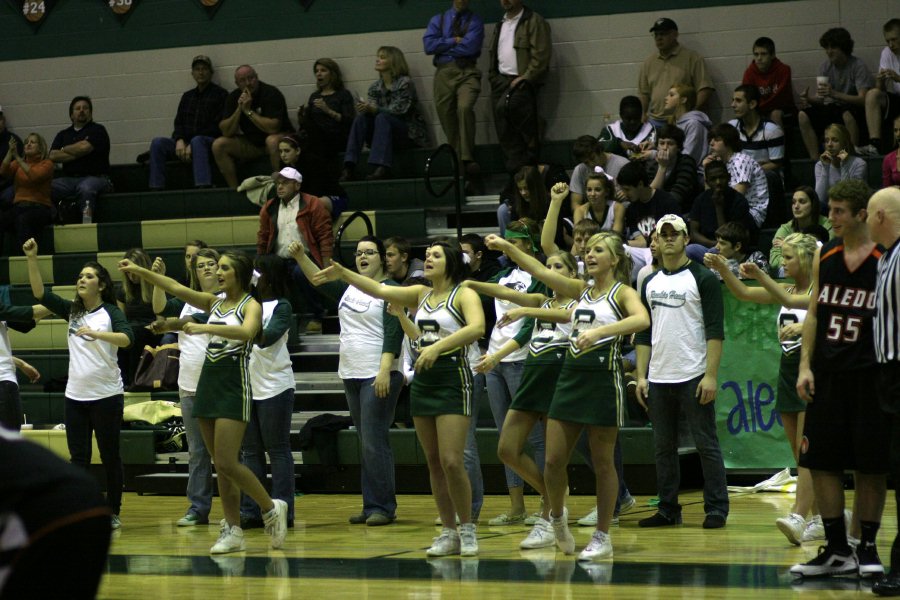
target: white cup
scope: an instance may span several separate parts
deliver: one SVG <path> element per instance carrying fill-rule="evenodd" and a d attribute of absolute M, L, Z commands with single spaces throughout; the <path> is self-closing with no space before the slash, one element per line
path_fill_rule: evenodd
<path fill-rule="evenodd" d="M 25 431 L 26 430 L 33 430 L 34 427 L 32 423 L 21 424 L 21 430 Z"/>
<path fill-rule="evenodd" d="M 817 87 L 823 87 L 829 84 L 829 78 L 826 76 L 818 76 L 816 77 Z"/>

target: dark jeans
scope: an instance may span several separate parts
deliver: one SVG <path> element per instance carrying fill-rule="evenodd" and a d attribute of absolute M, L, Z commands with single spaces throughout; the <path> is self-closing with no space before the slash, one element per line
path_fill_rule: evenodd
<path fill-rule="evenodd" d="M 124 395 L 117 395 L 101 399 L 89 401 L 78 401 L 65 398 L 65 421 L 67 442 L 72 464 L 88 469 L 91 462 L 92 448 L 92 432 L 96 435 L 97 443 L 107 480 L 107 503 L 114 515 L 120 513 L 124 474 L 120 451 L 120 434 L 124 403 Z"/>
<path fill-rule="evenodd" d="M 706 514 L 716 514 L 727 518 L 729 507 L 725 467 L 717 435 L 715 401 L 701 406 L 695 394 L 702 375 L 685 382 L 673 384 L 649 383 L 649 406 L 654 436 L 660 513 L 670 518 L 677 518 L 681 513 L 681 505 L 677 502 L 680 483 L 680 466 L 678 448 L 680 411 L 684 411 L 700 457 L 704 481 L 704 509 Z"/>
<path fill-rule="evenodd" d="M 510 89 L 509 85 L 514 78 L 502 75 L 491 77 L 491 92 L 495 126 L 499 142 L 506 158 L 506 169 L 511 173 L 518 171 L 522 166 L 536 162 L 539 143 L 539 116 L 535 109 L 537 88 L 526 83 L 519 84 L 507 99 Z"/>
<path fill-rule="evenodd" d="M 23 420 L 23 416 L 21 402 L 18 385 L 14 382 L 8 381 L 0 381 L 0 425 L 12 430 L 19 431 Z"/>
<path fill-rule="evenodd" d="M 369 144 L 370 149 L 369 164 L 391 167 L 393 163 L 393 152 L 395 148 L 400 149 L 413 146 L 413 142 L 408 138 L 408 126 L 405 120 L 388 113 L 380 112 L 375 115 L 366 113 L 357 115 L 352 125 L 344 158 L 345 163 L 354 164 L 358 163 L 359 157 L 365 143 Z"/>

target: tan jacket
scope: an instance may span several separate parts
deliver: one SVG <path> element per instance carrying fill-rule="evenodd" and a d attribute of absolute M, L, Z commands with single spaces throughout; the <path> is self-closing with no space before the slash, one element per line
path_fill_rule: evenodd
<path fill-rule="evenodd" d="M 520 75 L 535 84 L 542 84 L 547 76 L 552 50 L 551 34 L 549 25 L 543 18 L 528 7 L 523 7 L 523 13 L 516 27 L 514 44 L 516 51 L 516 56 Z M 499 73 L 498 62 L 498 45 L 502 21 L 494 27 L 490 50 L 490 62 L 489 77 L 492 87 L 497 87 L 506 84 L 506 79 Z"/>

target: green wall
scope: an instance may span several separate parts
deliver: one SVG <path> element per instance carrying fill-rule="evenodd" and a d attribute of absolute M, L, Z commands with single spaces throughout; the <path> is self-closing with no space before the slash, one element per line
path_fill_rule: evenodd
<path fill-rule="evenodd" d="M 123 25 L 111 12 L 105 0 L 58 0 L 38 31 L 34 31 L 9 1 L 0 1 L 0 60 L 5 61 L 188 46 L 192 47 L 241 42 L 424 28 L 430 17 L 451 4 L 448 0 L 315 0 L 307 12 L 298 0 L 223 0 L 214 18 L 210 19 L 197 0 L 138 0 L 133 13 Z M 780 0 L 635 0 L 629 2 L 602 0 L 532 0 L 527 3 L 544 16 L 553 18 L 666 10 L 785 1 Z M 502 13 L 498 0 L 472 0 L 471 7 L 491 22 L 498 20 Z"/>

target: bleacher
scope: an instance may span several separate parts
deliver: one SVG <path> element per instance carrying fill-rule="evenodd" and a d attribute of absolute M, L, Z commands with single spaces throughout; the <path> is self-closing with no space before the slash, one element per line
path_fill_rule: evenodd
<path fill-rule="evenodd" d="M 221 187 L 193 190 L 189 171 L 181 164 L 171 163 L 168 191 L 149 191 L 145 165 L 116 165 L 111 172 L 115 191 L 102 197 L 95 212 L 95 223 L 88 225 L 54 225 L 40 239 L 40 268 L 46 284 L 64 297 L 73 297 L 76 277 L 83 263 L 93 259 L 107 267 L 116 280 L 122 280 L 115 266 L 126 249 L 140 245 L 153 257 L 163 256 L 170 276 L 183 277 L 183 247 L 188 240 L 202 239 L 216 248 L 237 247 L 254 253 L 259 209 L 242 194 Z M 379 181 L 361 181 L 345 184 L 351 204 L 335 225 L 336 229 L 352 211 L 365 210 L 378 237 L 401 235 L 410 239 L 420 255 L 431 237 L 456 234 L 453 188 L 434 198 L 425 189 L 425 164 L 432 151 L 416 150 L 399 153 L 393 171 L 402 178 Z M 335 316 L 327 317 L 324 335 L 300 335 L 305 321 L 301 311 L 294 320 L 289 341 L 297 381 L 292 436 L 295 443 L 301 426 L 310 416 L 324 412 L 347 412 L 342 385 L 336 374 L 338 350 L 338 324 Z M 67 374 L 66 323 L 60 320 L 46 320 L 29 334 L 9 333 L 15 354 L 35 365 L 43 375 L 39 385 L 20 380 L 24 413 L 36 429 L 29 434 L 64 452 L 63 433 L 46 431 L 63 420 L 63 392 L 45 392 L 42 383 Z M 151 432 L 123 430 L 122 441 L 127 487 L 142 492 L 183 493 L 187 468 L 187 454 L 156 455 Z M 300 452 L 295 444 L 299 485 L 305 491 L 348 491 L 358 489 L 359 445 L 354 431 L 344 431 L 338 436 L 340 468 L 322 464 L 315 452 Z M 488 232 L 495 230 L 498 192 L 506 183 L 501 152 L 497 146 L 479 146 L 476 157 L 484 172 L 488 195 L 465 199 L 461 219 L 465 231 Z M 653 492 L 654 466 L 651 429 L 625 429 L 622 433 L 624 455 L 629 483 L 636 492 Z M 424 456 L 412 429 L 392 429 L 391 440 L 398 466 L 406 467 L 398 475 L 398 492 L 425 491 L 428 485 Z M 486 474 L 497 468 L 498 477 L 485 477 L 489 492 L 503 493 L 496 450 L 497 436 L 487 402 L 483 403 L 479 417 L 479 449 Z M 32 304 L 24 257 L 6 256 L 0 259 L 0 284 L 9 284 L 12 304 Z M 542 147 L 542 160 L 571 166 L 571 141 L 552 141 Z M 792 158 L 786 196 L 801 181 L 812 182 L 813 161 L 803 158 Z M 593 482 L 575 459 L 572 491 L 592 493 Z M 450 167 L 437 161 L 431 178 L 436 189 L 451 180 Z M 343 246 L 348 249 L 366 230 L 358 220 L 344 233 Z M 151 398 L 177 400 L 177 392 L 127 394 L 126 403 Z M 869 184 L 876 188 L 880 181 L 880 159 L 869 159 Z M 268 172 L 267 162 L 243 166 L 243 176 Z M 792 154 L 803 148 L 794 143 Z"/>

